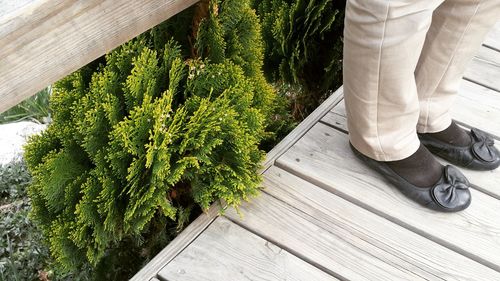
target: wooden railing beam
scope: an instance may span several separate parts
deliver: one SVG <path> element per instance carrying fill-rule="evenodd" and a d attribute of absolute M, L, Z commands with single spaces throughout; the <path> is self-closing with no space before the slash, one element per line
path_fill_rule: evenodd
<path fill-rule="evenodd" d="M 58 80 L 92 61 L 197 2 L 197 0 L 143 0 L 139 1 L 119 0 L 22 0 L 19 5 L 10 5 L 4 0 L 0 0 L 0 4 L 5 4 L 6 9 L 0 12 L 0 113 L 6 110 Z"/>

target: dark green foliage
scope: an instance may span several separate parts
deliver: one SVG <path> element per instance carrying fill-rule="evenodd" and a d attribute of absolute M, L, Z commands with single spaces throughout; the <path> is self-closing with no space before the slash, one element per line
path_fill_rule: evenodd
<path fill-rule="evenodd" d="M 26 194 L 26 187 L 30 184 L 31 178 L 24 163 L 16 161 L 16 162 L 6 165 L 0 165 L 0 205 L 6 204 L 10 201 L 18 200 L 23 198 Z"/>
<path fill-rule="evenodd" d="M 28 218 L 28 213 L 30 209 L 30 202 L 26 193 L 26 188 L 32 181 L 24 162 L 16 161 L 5 165 L 0 165 L 0 280 L 13 281 L 40 280 L 39 278 L 46 276 L 52 280 L 88 280 L 83 276 L 88 275 L 88 271 L 79 272 L 78 274 L 63 274 L 53 266 L 53 262 L 49 255 L 49 249 L 44 243 L 41 231 Z"/>
<path fill-rule="evenodd" d="M 258 144 L 276 137 L 269 129 L 287 130 L 288 120 L 283 108 L 284 104 L 265 80 L 261 70 L 263 53 L 258 21 L 246 0 L 228 0 L 209 4 L 206 16 L 199 21 L 196 43 L 180 38 L 181 44 L 169 38 L 180 36 L 170 21 L 116 49 L 99 62 L 85 67 L 55 84 L 51 104 L 53 121 L 44 133 L 31 139 L 26 148 L 25 158 L 34 177 L 29 192 L 33 206 L 32 217 L 39 225 L 49 242 L 52 255 L 67 269 L 74 270 L 91 266 L 95 268 L 94 278 L 121 280 L 138 270 L 143 260 L 151 257 L 194 217 L 216 200 L 222 200 L 234 208 L 258 192 L 260 177 L 257 172 L 264 155 Z M 173 22 L 187 22 L 186 15 L 198 13 L 188 11 L 174 18 Z M 202 57 L 185 57 L 194 53 Z"/>
<path fill-rule="evenodd" d="M 40 242 L 42 241 L 41 233 L 31 222 L 27 217 L 29 209 L 29 202 L 25 199 L 18 199 L 7 204 L 0 211 L 0 280 L 11 281 L 38 280 L 38 270 L 43 270 L 49 258 L 48 248 Z"/>
<path fill-rule="evenodd" d="M 341 67 L 342 63 L 342 45 L 343 17 L 345 1 L 341 0 L 253 0 L 262 24 L 262 32 L 265 44 L 265 71 L 270 79 L 279 83 L 296 85 L 300 87 L 298 91 L 292 93 L 291 97 L 293 101 L 293 114 L 299 119 L 303 118 L 318 106 L 327 95 L 330 90 L 336 90 L 342 83 Z"/>

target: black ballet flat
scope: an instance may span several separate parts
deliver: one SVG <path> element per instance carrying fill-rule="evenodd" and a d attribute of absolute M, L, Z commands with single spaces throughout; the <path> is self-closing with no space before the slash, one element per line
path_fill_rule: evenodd
<path fill-rule="evenodd" d="M 465 209 L 471 204 L 470 184 L 466 177 L 455 167 L 450 165 L 444 166 L 441 178 L 439 179 L 437 183 L 430 187 L 419 187 L 412 184 L 392 170 L 385 162 L 372 159 L 364 155 L 357 150 L 350 144 L 354 154 L 369 166 L 378 172 L 401 191 L 405 196 L 414 201 L 427 208 L 442 212 L 457 212 Z"/>
<path fill-rule="evenodd" d="M 494 140 L 486 133 L 473 127 L 468 133 L 471 138 L 471 144 L 468 146 L 457 146 L 439 140 L 427 134 L 418 134 L 420 140 L 423 145 L 433 153 L 455 165 L 475 170 L 493 170 L 500 166 L 500 153 L 494 145 Z"/>

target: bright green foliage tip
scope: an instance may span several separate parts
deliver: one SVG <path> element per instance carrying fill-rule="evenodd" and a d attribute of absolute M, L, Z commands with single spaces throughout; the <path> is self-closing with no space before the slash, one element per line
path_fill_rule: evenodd
<path fill-rule="evenodd" d="M 123 45 L 107 55 L 105 59 L 83 68 L 60 81 L 55 85 L 51 103 L 53 122 L 45 132 L 31 139 L 26 148 L 25 157 L 34 179 L 29 191 L 33 206 L 32 217 L 42 228 L 50 243 L 52 253 L 65 268 L 74 269 L 89 263 L 95 266 L 116 249 L 138 246 L 143 253 L 156 245 L 152 242 L 171 239 L 172 233 L 164 232 L 182 228 L 193 208 L 207 209 L 212 202 L 221 199 L 235 207 L 258 192 L 260 177 L 257 172 L 265 153 L 257 147 L 261 141 L 272 136 L 268 128 L 274 126 L 271 120 L 276 108 L 276 94 L 266 82 L 261 71 L 263 51 L 257 18 L 245 0 L 227 0 L 211 4 L 209 16 L 201 22 L 195 47 L 200 58 L 186 59 L 187 48 L 166 36 L 175 24 L 168 23 Z"/>

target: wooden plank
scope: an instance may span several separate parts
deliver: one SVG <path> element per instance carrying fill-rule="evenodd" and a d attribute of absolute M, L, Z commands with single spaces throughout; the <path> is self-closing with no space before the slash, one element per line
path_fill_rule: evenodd
<path fill-rule="evenodd" d="M 204 213 L 199 216 L 191 223 L 187 227 L 144 267 L 130 280 L 133 281 L 138 281 L 149 280 L 157 275 L 158 271 L 180 253 L 186 247 L 200 235 L 219 215 L 221 208 L 224 208 L 224 205 L 219 203 L 212 204 L 207 213 Z"/>
<path fill-rule="evenodd" d="M 471 81 L 497 91 L 500 91 L 500 52 L 496 50 L 483 46 L 479 50 L 478 54 L 474 57 L 472 61 L 469 65 L 464 74 L 464 79 Z"/>
<path fill-rule="evenodd" d="M 159 277 L 171 281 L 197 281 L 244 280 L 266 281 L 273 280 L 308 281 L 312 280 L 323 281 L 332 281 L 337 279 L 318 269 L 270 242 L 263 239 L 223 217 L 219 217 L 185 250 L 159 272 Z"/>
<path fill-rule="evenodd" d="M 346 116 L 341 115 L 332 111 L 331 111 L 325 115 L 320 121 L 324 123 L 328 124 L 337 129 L 345 133 L 348 133 L 347 123 L 347 119 Z M 340 104 L 344 104 L 343 100 Z"/>
<path fill-rule="evenodd" d="M 477 127 L 490 133 L 496 139 L 496 145 L 499 150 L 500 148 L 500 122 L 484 122 L 484 120 L 495 120 L 499 118 L 500 114 L 500 95 L 492 90 L 483 87 L 471 82 L 463 81 L 455 106 L 452 109 L 452 116 L 458 123 L 466 127 Z M 500 169 L 489 171 L 477 171 L 461 168 L 461 170 L 467 177 L 474 186 L 474 188 L 483 192 L 500 200 Z M 343 99 L 331 112 L 323 117 L 320 121 L 344 132 L 347 131 L 345 105 Z M 437 159 L 443 164 L 449 164 L 448 162 L 440 158 Z M 463 123 L 468 121 L 468 124 Z"/>
<path fill-rule="evenodd" d="M 376 251 L 369 251 L 369 253 L 388 263 L 401 265 L 422 277 L 432 279 L 441 278 L 445 280 L 466 279 L 470 280 L 479 279 L 489 280 L 498 279 L 499 273 L 452 251 L 385 219 L 357 206 L 352 204 L 329 192 L 303 180 L 277 167 L 272 167 L 266 173 L 265 192 L 310 215 L 318 224 L 328 228 L 334 227 L 347 231 L 351 236 L 355 235 L 365 242 L 376 247 Z M 362 247 L 362 243 L 355 246 Z"/>
<path fill-rule="evenodd" d="M 499 200 L 500 200 L 500 168 L 492 171 L 476 171 L 463 168 L 459 168 L 463 173 L 469 180 L 473 186 L 473 188 Z M 442 159 L 438 158 L 439 162 L 443 164 L 450 164 Z M 497 143 L 497 149 L 499 146 Z"/>
<path fill-rule="evenodd" d="M 11 19 L 13 14 L 17 11 L 21 9 L 34 2 L 34 0 L 18 0 L 14 1 L 10 0 L 0 0 L 0 23 L 2 20 L 2 18 L 7 17 L 8 14 Z"/>
<path fill-rule="evenodd" d="M 475 127 L 483 130 L 494 136 L 498 140 L 500 140 L 500 122 L 495 122 L 495 120 L 500 120 L 500 94 L 495 91 L 468 81 L 462 80 L 458 95 L 452 108 L 451 111 L 452 118 L 461 124 L 467 127 Z"/>
<path fill-rule="evenodd" d="M 342 99 L 330 112 L 323 117 L 320 121 L 333 127 L 345 133 L 348 133 L 347 120 L 347 116 L 344 99 Z"/>
<path fill-rule="evenodd" d="M 265 174 L 265 192 L 261 197 L 246 204 L 241 208 L 243 220 L 233 211 L 228 211 L 225 215 L 235 222 L 270 241 L 304 259 L 338 275 L 341 280 L 479 280 L 486 277 L 497 279 L 500 273 L 494 271 L 380 217 L 294 176 L 276 167 L 271 167 Z"/>
<path fill-rule="evenodd" d="M 6 110 L 49 85 L 106 53 L 195 3 L 198 0 L 147 0 L 139 1 L 117 0 L 89 0 L 85 1 L 71 0 L 32 0 L 30 4 L 17 6 L 7 14 L 0 17 L 0 113 Z"/>
<path fill-rule="evenodd" d="M 500 271 L 500 212 L 500 201 L 479 191 L 472 189 L 472 204 L 467 210 L 457 213 L 441 213 L 426 209 L 403 196 L 396 188 L 389 184 L 378 174 L 359 161 L 350 150 L 347 135 L 319 122 L 299 141 L 276 161 L 276 165 L 350 201 L 405 227 L 487 266 Z"/>
<path fill-rule="evenodd" d="M 236 223 L 284 249 L 330 274 L 342 280 L 410 280 L 419 279 L 419 276 L 402 266 L 385 263 L 376 255 L 381 253 L 375 246 L 370 246 L 360 238 L 350 234 L 336 225 L 329 227 L 317 224 L 313 217 L 264 193 L 260 198 L 242 206 L 241 210 L 244 216 L 242 220 L 233 210 L 226 212 L 226 216 Z"/>
<path fill-rule="evenodd" d="M 490 32 L 488 34 L 485 41 L 482 44 L 490 48 L 495 49 L 498 51 L 500 51 L 500 22 L 497 22 Z"/>
<path fill-rule="evenodd" d="M 266 154 L 266 159 L 262 165 L 261 172 L 265 171 L 265 170 L 275 163 L 273 162 L 298 140 L 319 120 L 333 108 L 342 100 L 343 94 L 343 88 L 341 87 L 333 93 L 319 106 L 284 138 L 270 151 Z"/>

